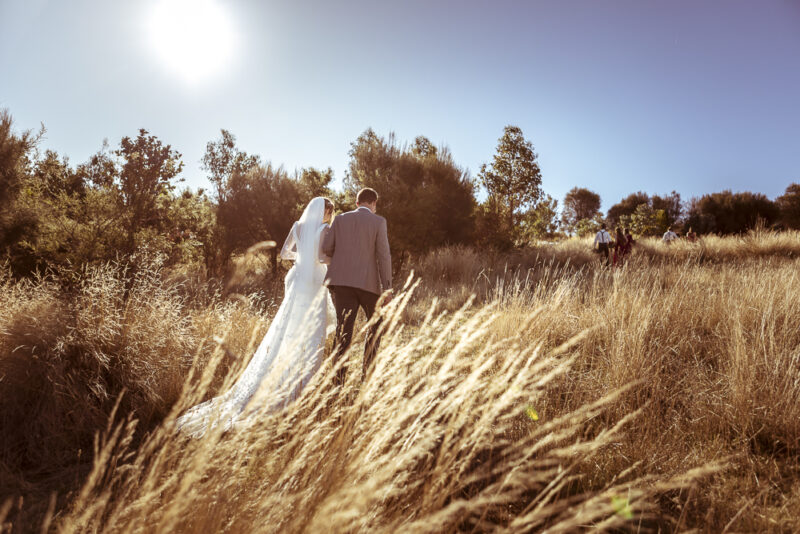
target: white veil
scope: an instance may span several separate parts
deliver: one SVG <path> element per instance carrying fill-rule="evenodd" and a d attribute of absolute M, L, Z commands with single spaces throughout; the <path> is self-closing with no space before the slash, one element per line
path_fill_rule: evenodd
<path fill-rule="evenodd" d="M 319 247 L 319 239 L 322 228 L 325 211 L 325 197 L 314 197 L 305 209 L 302 215 L 295 225 L 293 230 L 297 253 L 295 266 L 296 270 L 295 282 L 308 287 L 313 278 L 316 264 L 318 260 L 317 251 Z"/>

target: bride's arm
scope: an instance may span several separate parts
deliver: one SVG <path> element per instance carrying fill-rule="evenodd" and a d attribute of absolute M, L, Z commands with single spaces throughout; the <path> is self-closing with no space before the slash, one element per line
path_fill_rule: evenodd
<path fill-rule="evenodd" d="M 295 222 L 292 227 L 285 241 L 282 249 L 280 253 L 281 259 L 295 261 L 297 256 L 296 247 L 296 243 L 295 232 L 297 223 Z"/>
<path fill-rule="evenodd" d="M 330 262 L 330 260 L 334 254 L 335 248 L 335 230 L 332 228 L 335 221 L 327 225 L 320 241 L 321 245 L 319 255 L 321 262 L 323 257 L 327 257 Z"/>
<path fill-rule="evenodd" d="M 331 261 L 331 257 L 324 253 L 323 246 L 325 243 L 325 239 L 327 235 L 330 231 L 330 225 L 325 225 L 321 231 L 320 236 L 319 243 L 318 258 L 320 262 L 324 264 L 329 265 Z"/>

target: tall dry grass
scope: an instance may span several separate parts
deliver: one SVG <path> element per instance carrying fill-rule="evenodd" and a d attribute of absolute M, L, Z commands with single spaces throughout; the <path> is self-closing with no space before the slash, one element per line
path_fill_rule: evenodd
<path fill-rule="evenodd" d="M 212 337 L 228 329 L 232 349 L 244 352 L 251 330 L 259 324 L 259 318 L 236 304 L 217 302 L 200 310 L 188 306 L 181 284 L 166 284 L 159 263 L 145 261 L 135 273 L 118 264 L 90 268 L 66 281 L 53 275 L 35 280 L 13 280 L 6 269 L 0 271 L 0 496 L 14 496 L 14 506 L 10 513 L 18 528 L 39 530 L 26 522 L 39 520 L 54 493 L 62 507 L 93 466 L 93 445 L 98 431 L 105 427 L 115 404 L 122 413 L 135 413 L 140 431 L 134 437 L 138 444 L 142 433 L 159 425 L 178 399 L 193 359 L 208 361 L 214 348 Z M 227 360 L 220 369 L 221 376 L 231 364 Z"/>
<path fill-rule="evenodd" d="M 414 263 L 419 286 L 394 302 L 374 373 L 363 386 L 351 379 L 341 391 L 331 383 L 332 371 L 326 365 L 300 399 L 283 412 L 261 415 L 244 429 L 191 441 L 173 433 L 172 422 L 186 407 L 225 388 L 236 376 L 268 323 L 270 307 L 257 302 L 187 298 L 199 293 L 150 267 L 132 280 L 114 266 L 88 271 L 80 290 L 65 293 L 53 279 L 19 283 L 5 276 L 0 294 L 0 409 L 3 494 L 11 497 L 0 511 L 11 531 L 64 531 L 197 531 L 531 531 L 622 530 L 787 531 L 800 529 L 800 381 L 800 316 L 796 253 L 800 248 L 800 235 L 762 233 L 739 238 L 711 238 L 702 244 L 642 242 L 623 269 L 604 269 L 586 242 L 576 241 L 501 256 L 468 249 L 444 249 Z M 359 346 L 355 346 L 352 365 L 358 368 Z"/>

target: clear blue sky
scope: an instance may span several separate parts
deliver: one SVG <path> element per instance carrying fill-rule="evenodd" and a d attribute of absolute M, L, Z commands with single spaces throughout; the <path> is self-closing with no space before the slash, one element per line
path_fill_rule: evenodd
<path fill-rule="evenodd" d="M 221 127 L 234 132 L 242 148 L 291 170 L 305 166 L 332 167 L 340 181 L 347 165 L 349 144 L 368 126 L 407 142 L 421 134 L 449 146 L 457 162 L 476 174 L 481 163 L 490 160 L 504 124 L 520 125 L 540 156 L 544 190 L 559 199 L 575 184 L 600 192 L 605 209 L 633 190 L 661 193 L 676 189 L 685 198 L 723 189 L 760 191 L 774 198 L 800 175 L 800 0 L 464 1 L 300 1 L 212 0 L 221 11 L 219 37 L 211 48 L 232 49 L 219 65 L 199 78 L 180 73 L 166 61 L 175 54 L 149 31 L 161 0 L 0 0 L 0 106 L 10 109 L 18 128 L 48 127 L 43 146 L 67 155 L 74 164 L 86 160 L 107 137 L 112 146 L 142 126 L 183 153 L 187 183 L 194 187 L 207 185 L 199 164 L 207 141 L 217 138 Z M 162 24 L 198 24 L 189 12 Z M 203 58 L 192 57 L 198 71 L 205 67 Z M 185 43 L 183 28 L 175 33 Z"/>

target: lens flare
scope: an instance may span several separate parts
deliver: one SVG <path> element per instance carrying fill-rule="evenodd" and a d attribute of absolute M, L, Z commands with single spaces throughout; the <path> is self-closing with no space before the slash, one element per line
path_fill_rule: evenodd
<path fill-rule="evenodd" d="M 169 71 L 191 83 L 201 82 L 221 72 L 233 59 L 236 41 L 236 35 L 229 13 L 216 0 L 160 0 L 154 6 L 147 23 L 149 41 L 161 61 Z"/>

